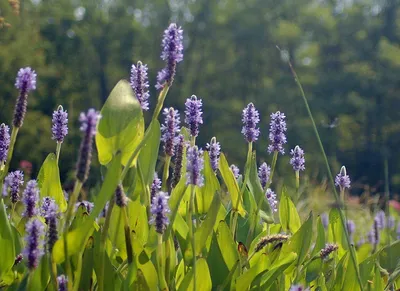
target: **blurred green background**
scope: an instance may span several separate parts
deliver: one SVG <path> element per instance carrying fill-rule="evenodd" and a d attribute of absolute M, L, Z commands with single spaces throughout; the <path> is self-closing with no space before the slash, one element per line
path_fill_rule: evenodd
<path fill-rule="evenodd" d="M 122 78 L 129 78 L 131 64 L 140 60 L 148 64 L 151 87 L 151 110 L 154 109 L 157 93 L 154 88 L 157 71 L 163 67 L 160 44 L 163 31 L 170 22 L 177 22 L 184 30 L 184 61 L 178 65 L 177 76 L 165 103 L 182 111 L 185 99 L 194 93 L 204 101 L 204 121 L 198 142 L 203 148 L 213 135 L 219 140 L 230 162 L 243 166 L 246 153 L 246 145 L 241 133 L 241 111 L 247 103 L 254 102 L 261 115 L 261 138 L 256 144 L 259 159 L 270 162 L 272 157 L 267 154 L 269 113 L 279 110 L 287 114 L 288 132 L 287 152 L 297 144 L 304 148 L 306 155 L 306 174 L 313 179 L 325 177 L 325 171 L 320 152 L 301 97 L 287 65 L 282 59 L 276 45 L 289 52 L 294 66 L 303 84 L 334 172 L 344 163 L 353 181 L 352 193 L 356 194 L 361 192 L 382 193 L 384 189 L 383 160 L 389 160 L 389 180 L 393 196 L 400 190 L 400 81 L 400 3 L 396 0 L 208 0 L 23 0 L 0 0 L 0 122 L 11 123 L 13 107 L 18 93 L 14 86 L 16 73 L 20 67 L 31 66 L 38 74 L 38 89 L 30 95 L 28 113 L 17 143 L 12 168 L 18 167 L 21 159 L 33 163 L 32 175 L 35 176 L 47 153 L 55 150 L 55 144 L 51 139 L 51 113 L 60 103 L 68 110 L 70 119 L 70 133 L 63 146 L 60 166 L 64 181 L 71 181 L 80 139 L 77 120 L 79 113 L 89 107 L 100 108 L 115 84 Z M 292 175 L 287 154 L 279 163 L 278 175 Z M 94 180 L 98 173 L 98 167 L 91 174 Z M 146 112 L 146 121 L 151 117 Z"/>

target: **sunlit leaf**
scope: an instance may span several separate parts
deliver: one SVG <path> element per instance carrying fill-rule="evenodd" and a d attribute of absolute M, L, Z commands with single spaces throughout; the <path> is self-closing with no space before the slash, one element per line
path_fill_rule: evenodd
<path fill-rule="evenodd" d="M 285 187 L 283 187 L 279 204 L 279 214 L 280 222 L 284 231 L 288 231 L 288 230 L 292 233 L 294 233 L 300 228 L 301 224 L 300 218 L 298 214 L 297 210 L 294 204 L 290 198 L 287 194 L 287 191 Z"/>

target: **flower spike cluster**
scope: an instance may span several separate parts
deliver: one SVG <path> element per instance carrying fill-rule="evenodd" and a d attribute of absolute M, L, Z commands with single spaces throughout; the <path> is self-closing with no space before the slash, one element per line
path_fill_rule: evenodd
<path fill-rule="evenodd" d="M 81 125 L 80 130 L 85 133 L 81 142 L 79 156 L 77 166 L 77 171 L 76 176 L 79 181 L 83 184 L 87 179 L 89 174 L 91 159 L 93 143 L 93 138 L 96 133 L 96 127 L 98 122 L 101 117 L 99 113 L 93 109 L 89 109 L 86 114 L 82 112 L 80 115 L 80 119 Z"/>
<path fill-rule="evenodd" d="M 260 122 L 259 113 L 256 109 L 253 103 L 249 103 L 246 108 L 243 109 L 242 116 L 243 125 L 241 133 L 245 136 L 246 141 L 250 143 L 253 142 L 257 141 L 257 140 L 259 136 L 260 132 L 259 128 L 257 128 L 257 124 Z"/>
<path fill-rule="evenodd" d="M 155 171 L 153 181 L 151 187 L 150 195 L 151 197 L 151 202 L 159 190 L 161 189 L 162 183 L 161 179 L 158 178 L 158 175 Z"/>
<path fill-rule="evenodd" d="M 20 93 L 16 103 L 14 111 L 13 124 L 14 127 L 19 128 L 22 126 L 25 117 L 27 106 L 28 93 L 31 91 L 36 89 L 36 79 L 37 77 L 36 72 L 29 67 L 21 68 L 18 72 L 15 84 L 16 88 L 19 89 Z"/>
<path fill-rule="evenodd" d="M 56 140 L 59 144 L 63 142 L 65 137 L 68 133 L 68 115 L 67 111 L 64 111 L 63 107 L 60 105 L 57 109 L 57 110 L 53 112 L 52 125 L 52 139 Z"/>
<path fill-rule="evenodd" d="M 231 164 L 230 168 L 236 180 L 237 179 L 238 179 L 240 175 L 240 171 L 238 167 L 236 165 L 232 164 Z"/>
<path fill-rule="evenodd" d="M 58 289 L 58 291 L 67 291 L 68 289 L 67 283 L 68 285 L 68 280 L 66 276 L 65 275 L 61 275 L 57 277 Z"/>
<path fill-rule="evenodd" d="M 351 182 L 350 178 L 347 174 L 346 167 L 344 166 L 343 165 L 338 175 L 336 176 L 335 181 L 335 185 L 339 187 L 342 191 L 343 190 L 347 188 L 350 188 Z"/>
<path fill-rule="evenodd" d="M 122 185 L 120 185 L 122 184 L 118 185 L 115 191 L 115 204 L 119 207 L 125 207 L 127 205 L 128 201 Z"/>
<path fill-rule="evenodd" d="M 195 95 L 193 95 L 185 101 L 185 122 L 188 126 L 190 133 L 192 137 L 197 137 L 199 133 L 199 125 L 204 123 L 203 122 L 202 115 L 203 114 L 202 109 L 202 100 L 197 98 Z"/>
<path fill-rule="evenodd" d="M 221 143 L 217 142 L 215 137 L 213 137 L 210 142 L 211 143 L 207 143 L 206 147 L 209 152 L 209 156 L 211 164 L 211 166 L 214 172 L 216 172 L 218 168 L 220 153 L 221 149 L 220 144 Z"/>
<path fill-rule="evenodd" d="M 285 133 L 287 129 L 286 124 L 285 118 L 286 118 L 285 114 L 280 112 L 280 111 L 275 112 L 277 113 L 272 113 L 271 116 L 270 126 L 270 130 L 269 134 L 270 144 L 268 147 L 268 151 L 269 153 L 278 152 L 282 154 L 286 153 L 285 152 L 283 146 L 287 141 Z"/>
<path fill-rule="evenodd" d="M 277 197 L 274 191 L 272 191 L 269 187 L 266 191 L 265 195 L 270 206 L 272 211 L 275 212 L 277 212 L 277 203 L 278 205 Z"/>
<path fill-rule="evenodd" d="M 166 85 L 171 86 L 173 82 L 176 70 L 176 65 L 183 60 L 183 30 L 174 23 L 171 23 L 168 28 L 164 32 L 162 43 L 162 50 L 161 57 L 166 63 L 165 68 L 160 71 L 157 76 L 157 82 L 156 89 L 162 89 Z"/>
<path fill-rule="evenodd" d="M 196 146 L 192 146 L 194 147 L 189 147 L 187 150 L 187 179 L 186 184 L 189 185 L 196 185 L 200 187 L 203 186 L 204 182 L 204 178 L 201 172 L 203 170 L 204 164 L 203 155 L 203 151 Z"/>
<path fill-rule="evenodd" d="M 322 260 L 326 260 L 332 252 L 336 251 L 338 249 L 338 245 L 334 244 L 329 244 L 329 243 L 325 245 L 325 249 L 324 247 L 320 252 L 320 256 Z"/>
<path fill-rule="evenodd" d="M 174 156 L 175 152 L 175 147 L 179 141 L 177 135 L 180 131 L 180 118 L 178 110 L 171 107 L 170 109 L 165 108 L 163 112 L 165 117 L 165 121 L 163 125 L 162 123 L 161 129 L 162 135 L 161 139 L 164 143 L 164 152 L 169 156 Z"/>
<path fill-rule="evenodd" d="M 168 201 L 169 198 L 168 193 L 160 191 L 153 198 L 151 206 L 151 212 L 152 216 L 149 223 L 155 226 L 157 232 L 161 234 L 163 234 L 167 227 L 169 223 L 168 215 L 170 212 Z"/>
<path fill-rule="evenodd" d="M 263 162 L 259 168 L 258 175 L 260 182 L 262 186 L 262 188 L 265 188 L 267 186 L 270 176 L 270 170 L 271 170 L 269 166 L 264 162 L 264 164 Z"/>
<path fill-rule="evenodd" d="M 10 140 L 9 127 L 3 123 L 0 126 L 0 169 L 2 165 L 2 164 L 6 162 L 9 148 L 10 144 Z"/>
<path fill-rule="evenodd" d="M 23 257 L 27 259 L 27 266 L 31 271 L 37 268 L 41 258 L 44 253 L 43 249 L 44 243 L 43 239 L 44 231 L 44 226 L 39 219 L 34 219 L 29 221 L 26 225 L 26 235 L 25 239 L 26 243 L 26 246 L 23 253 Z"/>
<path fill-rule="evenodd" d="M 292 157 L 290 160 L 290 164 L 292 165 L 294 171 L 298 172 L 299 171 L 304 171 L 305 169 L 305 164 L 304 151 L 297 145 L 295 148 L 290 151 L 290 153 Z"/>
<path fill-rule="evenodd" d="M 179 182 L 181 178 L 182 173 L 183 159 L 183 155 L 185 147 L 184 135 L 180 134 L 177 139 L 178 141 L 176 147 L 176 153 L 175 155 L 173 175 L 171 183 L 172 187 L 175 187 Z"/>
<path fill-rule="evenodd" d="M 37 206 L 39 198 L 39 192 L 38 185 L 36 180 L 30 180 L 27 184 L 25 189 L 23 193 L 23 201 L 25 206 L 25 210 L 23 214 L 26 218 L 31 218 L 38 214 L 38 210 Z"/>
<path fill-rule="evenodd" d="M 43 197 L 42 207 L 41 209 L 47 225 L 47 247 L 49 251 L 50 252 L 51 252 L 55 243 L 58 239 L 58 232 L 57 228 L 58 220 L 58 207 L 54 199 L 53 199 L 49 197 L 45 197 L 44 199 Z"/>
<path fill-rule="evenodd" d="M 20 194 L 19 196 L 20 191 L 20 187 L 24 184 L 24 177 L 23 172 L 22 172 L 18 170 L 13 172 L 9 173 L 5 179 L 5 183 L 9 188 L 10 186 L 10 194 L 11 202 L 15 204 L 16 203 L 20 200 Z"/>
<path fill-rule="evenodd" d="M 147 65 L 143 65 L 142 62 L 138 61 L 137 65 L 132 65 L 131 70 L 130 83 L 135 95 L 139 102 L 143 110 L 149 110 L 149 99 L 150 95 L 148 90 L 149 86 L 148 79 L 148 72 L 147 74 L 148 69 Z"/>

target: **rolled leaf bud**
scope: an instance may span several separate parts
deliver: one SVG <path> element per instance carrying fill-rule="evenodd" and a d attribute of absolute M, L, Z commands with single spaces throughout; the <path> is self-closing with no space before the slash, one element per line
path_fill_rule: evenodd
<path fill-rule="evenodd" d="M 219 163 L 220 151 L 221 149 L 220 144 L 221 143 L 217 142 L 215 137 L 213 137 L 208 145 L 208 142 L 206 146 L 206 147 L 209 152 L 209 155 L 211 166 L 214 172 L 216 172 L 218 168 Z"/>
<path fill-rule="evenodd" d="M 38 214 L 38 210 L 37 206 L 39 198 L 39 191 L 38 186 L 36 180 L 30 180 L 27 184 L 25 189 L 23 193 L 23 202 L 25 206 L 25 210 L 23 214 L 26 218 L 31 218 Z"/>
<path fill-rule="evenodd" d="M 379 230 L 384 229 L 386 225 L 386 219 L 385 212 L 383 210 L 379 210 L 376 214 L 374 220 L 375 218 L 376 225 Z"/>
<path fill-rule="evenodd" d="M 136 66 L 132 65 L 131 71 L 130 82 L 132 88 L 135 94 L 135 95 L 139 102 L 143 110 L 149 110 L 149 100 L 148 102 L 150 95 L 148 89 L 149 85 L 148 80 L 148 76 L 147 72 L 148 68 L 147 65 L 143 65 L 142 62 L 139 61 Z"/>
<path fill-rule="evenodd" d="M 158 192 L 161 190 L 162 183 L 161 179 L 159 179 L 157 174 L 155 171 L 154 175 L 153 182 L 152 182 L 150 194 L 151 194 L 151 201 L 153 201 L 153 199 L 157 193 Z"/>
<path fill-rule="evenodd" d="M 27 108 L 27 100 L 29 92 L 36 89 L 36 76 L 37 78 L 36 72 L 29 67 L 21 68 L 18 72 L 15 85 L 17 89 L 19 89 L 20 93 L 15 106 L 14 113 L 13 122 L 13 126 L 18 128 L 22 126 L 26 112 Z"/>
<path fill-rule="evenodd" d="M 42 207 L 41 209 L 47 225 L 47 245 L 49 252 L 52 252 L 53 247 L 55 243 L 58 239 L 58 232 L 57 228 L 58 220 L 58 207 L 54 199 L 53 199 L 49 197 L 45 197 L 43 200 Z"/>
<path fill-rule="evenodd" d="M 170 211 L 168 203 L 169 196 L 168 198 L 168 193 L 159 191 L 153 198 L 151 206 L 151 212 L 152 216 L 149 223 L 155 226 L 157 232 L 161 234 L 163 234 L 167 227 L 169 223 L 168 215 Z"/>
<path fill-rule="evenodd" d="M 269 235 L 261 238 L 257 244 L 254 250 L 255 252 L 259 252 L 261 250 L 267 245 L 273 243 L 280 242 L 284 242 L 288 240 L 289 238 L 289 236 L 284 234 L 276 234 L 272 235 Z"/>
<path fill-rule="evenodd" d="M 57 277 L 58 289 L 58 291 L 67 291 L 68 289 L 67 283 L 68 285 L 68 280 L 66 276 L 65 275 L 61 275 Z"/>
<path fill-rule="evenodd" d="M 342 166 L 340 171 L 338 175 L 336 176 L 335 181 L 335 185 L 339 187 L 342 191 L 343 190 L 347 188 L 350 188 L 351 182 L 349 177 L 347 174 L 346 167 L 344 166 Z"/>
<path fill-rule="evenodd" d="M 177 185 L 181 178 L 183 162 L 183 155 L 185 147 L 184 135 L 179 135 L 177 139 L 178 141 L 175 150 L 176 150 L 175 157 L 173 173 L 172 181 L 171 182 L 173 188 Z"/>
<path fill-rule="evenodd" d="M 22 172 L 18 170 L 13 172 L 9 173 L 5 179 L 5 183 L 10 187 L 10 198 L 12 203 L 17 203 L 20 199 L 20 188 L 24 183 L 23 176 L 24 178 L 23 172 Z"/>
<path fill-rule="evenodd" d="M 56 140 L 59 144 L 63 142 L 65 137 L 68 133 L 68 115 L 67 111 L 64 111 L 63 107 L 60 105 L 57 109 L 57 110 L 53 112 L 52 125 L 52 139 Z"/>
<path fill-rule="evenodd" d="M 232 164 L 230 167 L 231 170 L 234 175 L 235 179 L 238 179 L 240 175 L 240 171 L 238 167 L 236 165 Z"/>
<path fill-rule="evenodd" d="M 262 188 L 265 188 L 267 186 L 270 176 L 270 170 L 271 170 L 269 166 L 264 162 L 264 164 L 263 162 L 259 168 L 258 175 L 260 182 L 262 186 Z"/>
<path fill-rule="evenodd" d="M 77 171 L 76 176 L 79 181 L 83 184 L 87 179 L 89 174 L 92 152 L 93 142 L 93 138 L 96 133 L 96 127 L 98 122 L 101 117 L 99 113 L 93 109 L 89 109 L 87 113 L 81 113 L 80 118 L 81 125 L 80 130 L 85 133 L 81 142 L 79 156 L 77 166 Z"/>
<path fill-rule="evenodd" d="M 31 271 L 37 267 L 40 261 L 40 260 L 44 253 L 43 249 L 44 243 L 43 239 L 44 231 L 44 226 L 39 219 L 34 219 L 29 221 L 26 225 L 26 234 L 25 238 L 26 244 L 23 255 L 27 261 L 27 266 Z"/>
<path fill-rule="evenodd" d="M 192 137 L 197 137 L 199 133 L 199 125 L 204 123 L 203 122 L 202 115 L 203 114 L 202 109 L 202 100 L 197 98 L 195 95 L 193 95 L 185 101 L 185 122 L 188 126 L 190 133 Z"/>
<path fill-rule="evenodd" d="M 187 179 L 186 184 L 189 185 L 196 185 L 200 187 L 203 186 L 204 182 L 204 178 L 201 172 L 203 170 L 204 164 L 203 156 L 203 152 L 200 148 L 200 151 L 197 146 L 192 146 L 194 147 L 189 147 L 187 150 Z"/>
<path fill-rule="evenodd" d="M 322 260 L 327 260 L 330 254 L 338 249 L 338 246 L 335 244 L 329 244 L 329 243 L 325 245 L 325 249 L 324 247 L 320 252 L 320 256 Z"/>
<path fill-rule="evenodd" d="M 257 128 L 257 124 L 260 122 L 259 113 L 256 109 L 253 103 L 249 103 L 246 108 L 243 109 L 242 116 L 242 123 L 243 121 L 242 134 L 244 135 L 247 142 L 253 142 L 257 141 L 259 136 L 260 132 L 259 128 Z"/>
<path fill-rule="evenodd" d="M 292 156 L 291 160 L 290 158 L 290 163 L 295 171 L 304 171 L 305 169 L 305 165 L 304 152 L 298 145 L 293 149 L 292 149 L 290 153 Z"/>
<path fill-rule="evenodd" d="M 270 126 L 270 130 L 269 134 L 270 144 L 268 147 L 268 151 L 269 153 L 278 152 L 282 154 L 285 154 L 283 146 L 287 141 L 285 133 L 287 129 L 286 124 L 285 118 L 286 118 L 285 114 L 280 112 L 280 111 L 275 112 L 277 113 L 272 113 L 271 116 Z"/>
<path fill-rule="evenodd" d="M 183 30 L 174 23 L 171 23 L 168 28 L 164 32 L 162 43 L 162 50 L 161 57 L 166 63 L 166 67 L 159 72 L 157 76 L 157 82 L 156 89 L 162 89 L 166 85 L 171 86 L 173 82 L 176 70 L 176 65 L 183 60 L 183 42 L 182 44 L 183 36 Z"/>
<path fill-rule="evenodd" d="M 125 207 L 127 204 L 127 198 L 124 191 L 122 184 L 118 185 L 115 191 L 115 204 L 120 207 Z"/>
<path fill-rule="evenodd" d="M 270 206 L 272 211 L 275 212 L 277 212 L 277 206 L 278 202 L 277 201 L 277 197 L 275 193 L 269 187 L 266 191 L 265 195 Z"/>
<path fill-rule="evenodd" d="M 170 109 L 165 108 L 163 112 L 165 118 L 165 122 L 161 126 L 161 130 L 162 134 L 161 139 L 164 143 L 164 151 L 167 155 L 172 156 L 175 154 L 175 147 L 178 142 L 177 136 L 180 131 L 180 119 L 178 111 L 171 107 Z"/>
<path fill-rule="evenodd" d="M 6 162 L 9 148 L 10 144 L 10 140 L 9 127 L 3 123 L 0 126 L 0 169 L 5 162 Z"/>

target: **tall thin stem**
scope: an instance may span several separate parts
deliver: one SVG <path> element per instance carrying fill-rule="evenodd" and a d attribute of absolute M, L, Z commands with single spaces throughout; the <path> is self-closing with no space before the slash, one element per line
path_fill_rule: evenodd
<path fill-rule="evenodd" d="M 191 237 L 191 241 L 193 256 L 193 262 L 192 266 L 193 276 L 193 291 L 196 291 L 197 276 L 196 273 L 196 258 L 195 237 L 195 231 L 193 223 L 194 202 L 195 196 L 195 185 L 191 185 L 190 205 L 189 206 L 189 229 Z"/>
<path fill-rule="evenodd" d="M 163 192 L 164 191 L 168 191 L 167 182 L 169 175 L 169 169 L 171 158 L 171 156 L 167 155 L 166 154 L 165 160 L 163 172 L 162 185 Z"/>
<path fill-rule="evenodd" d="M 60 154 L 61 148 L 62 143 L 61 142 L 57 142 L 56 151 L 56 155 L 57 165 L 58 163 Z"/>
<path fill-rule="evenodd" d="M 320 149 L 322 153 L 329 178 L 334 194 L 336 201 L 340 203 L 340 198 L 336 190 L 333 177 L 327 157 L 317 128 L 306 97 L 303 88 L 297 75 L 289 59 L 288 64 L 295 81 L 300 91 L 306 108 L 310 119 L 312 123 L 313 129 L 317 139 Z M 346 240 L 350 251 L 352 262 L 356 271 L 357 278 L 361 291 L 364 290 L 359 270 L 356 259 L 356 255 L 353 248 L 351 247 L 351 243 L 348 232 L 346 229 L 345 234 Z M 343 209 L 339 209 L 340 219 L 342 225 L 345 230 L 346 228 L 346 222 L 344 214 L 342 210 Z"/>
<path fill-rule="evenodd" d="M 129 223 L 129 218 L 128 216 L 126 207 L 122 207 L 121 209 L 122 215 L 124 219 L 125 227 L 124 225 L 125 236 L 125 240 L 127 252 L 127 256 L 128 264 L 132 263 L 133 261 L 133 252 L 131 239 L 131 235 Z"/>
<path fill-rule="evenodd" d="M 68 252 L 68 232 L 71 220 L 74 212 L 74 208 L 79 194 L 82 187 L 82 183 L 81 182 L 77 180 L 75 183 L 74 190 L 69 200 L 64 227 L 63 235 L 64 243 L 64 250 L 65 262 L 66 272 L 69 279 L 68 282 L 68 290 L 72 290 L 73 287 L 72 282 L 72 273 Z"/>
<path fill-rule="evenodd" d="M 164 263 L 164 256 L 163 243 L 162 239 L 163 235 L 162 234 L 158 234 L 158 243 L 157 252 L 158 272 L 160 286 L 160 289 L 164 291 L 169 291 L 168 286 L 165 280 Z"/>
<path fill-rule="evenodd" d="M 167 94 L 169 89 L 169 86 L 166 85 L 161 91 L 159 94 L 158 101 L 154 112 L 152 117 L 152 121 L 157 119 L 160 113 L 162 108 Z"/>

